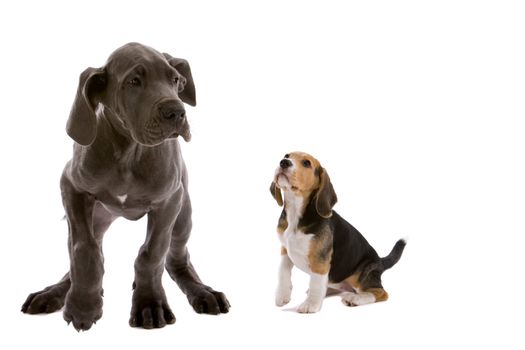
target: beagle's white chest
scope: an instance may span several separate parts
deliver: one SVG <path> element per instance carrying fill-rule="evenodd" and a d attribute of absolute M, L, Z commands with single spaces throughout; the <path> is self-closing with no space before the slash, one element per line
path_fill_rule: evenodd
<path fill-rule="evenodd" d="M 309 274 L 311 273 L 308 256 L 309 256 L 311 240 L 313 237 L 313 235 L 304 233 L 298 230 L 289 228 L 279 235 L 282 246 L 286 248 L 289 257 L 293 264 L 303 271 Z"/>

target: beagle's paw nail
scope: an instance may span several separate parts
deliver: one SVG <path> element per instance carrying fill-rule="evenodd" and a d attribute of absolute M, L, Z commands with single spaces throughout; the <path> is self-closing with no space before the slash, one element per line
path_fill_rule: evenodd
<path fill-rule="evenodd" d="M 290 295 L 278 294 L 276 295 L 275 302 L 276 306 L 280 307 L 285 305 L 289 303 L 291 299 Z"/>
<path fill-rule="evenodd" d="M 302 313 L 315 313 L 321 310 L 321 303 L 316 303 L 308 301 L 304 301 L 297 309 L 297 312 Z"/>
<path fill-rule="evenodd" d="M 282 299 L 276 299 L 275 304 L 277 305 L 275 306 L 281 307 L 289 303 L 290 302 L 290 298 L 284 298 Z"/>
<path fill-rule="evenodd" d="M 362 294 L 358 294 L 350 292 L 349 292 L 342 294 L 342 298 L 341 300 L 343 304 L 350 307 L 364 305 L 369 304 L 375 302 L 375 299 L 373 295 L 369 293 Z"/>

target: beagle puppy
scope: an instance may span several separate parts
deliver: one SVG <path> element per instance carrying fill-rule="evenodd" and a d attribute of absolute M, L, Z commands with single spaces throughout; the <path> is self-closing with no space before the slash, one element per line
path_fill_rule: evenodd
<path fill-rule="evenodd" d="M 387 300 L 388 296 L 381 283 L 381 274 L 397 263 L 401 256 L 406 243 L 402 238 L 397 242 L 388 256 L 380 258 L 374 249 L 359 232 L 332 209 L 338 200 L 327 172 L 313 156 L 301 152 L 285 154 L 276 170 L 270 190 L 278 205 L 284 207 L 278 222 L 277 232 L 282 245 L 279 272 L 279 280 L 275 301 L 277 306 L 283 306 L 290 301 L 292 288 L 291 271 L 294 265 L 311 276 L 306 300 L 296 310 L 301 313 L 314 313 L 320 310 L 327 292 L 341 295 L 343 303 L 348 306 L 357 306 Z"/>

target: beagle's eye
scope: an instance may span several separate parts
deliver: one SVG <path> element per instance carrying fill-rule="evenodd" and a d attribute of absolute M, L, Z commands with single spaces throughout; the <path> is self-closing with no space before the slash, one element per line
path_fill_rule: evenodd
<path fill-rule="evenodd" d="M 285 158 L 289 158 L 289 156 L 291 155 L 287 154 L 283 157 Z"/>
<path fill-rule="evenodd" d="M 128 85 L 132 87 L 137 87 L 142 85 L 141 80 L 137 77 L 135 77 L 131 79 L 127 82 Z"/>
<path fill-rule="evenodd" d="M 311 166 L 311 162 L 308 160 L 303 160 L 302 163 L 303 166 L 307 168 L 310 168 Z"/>

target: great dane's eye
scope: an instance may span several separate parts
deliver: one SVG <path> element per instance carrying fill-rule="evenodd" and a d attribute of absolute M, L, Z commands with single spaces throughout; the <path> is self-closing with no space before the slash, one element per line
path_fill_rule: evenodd
<path fill-rule="evenodd" d="M 126 83 L 130 86 L 136 87 L 141 86 L 141 80 L 138 78 L 136 77 L 131 79 Z"/>
<path fill-rule="evenodd" d="M 311 166 L 311 162 L 308 160 L 303 160 L 302 163 L 303 166 L 307 168 L 310 168 Z"/>
<path fill-rule="evenodd" d="M 173 84 L 177 85 L 179 82 L 179 77 L 173 77 L 172 80 Z"/>

